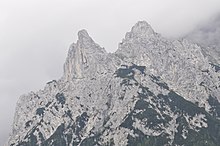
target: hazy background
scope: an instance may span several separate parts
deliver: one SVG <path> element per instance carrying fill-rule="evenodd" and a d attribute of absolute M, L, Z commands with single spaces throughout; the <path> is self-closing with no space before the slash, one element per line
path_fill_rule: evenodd
<path fill-rule="evenodd" d="M 216 17 L 210 18 L 210 20 L 199 26 L 191 32 L 185 36 L 189 39 L 192 40 L 197 43 L 201 44 L 201 45 L 206 47 L 212 45 L 214 45 L 218 47 L 220 53 L 220 15 L 219 13 Z M 220 59 L 220 56 L 219 57 Z"/>
<path fill-rule="evenodd" d="M 45 83 L 53 79 L 57 79 L 62 76 L 63 66 L 69 45 L 73 42 L 76 42 L 78 30 L 85 28 L 97 43 L 106 48 L 107 51 L 112 52 L 116 50 L 118 44 L 122 39 L 127 31 L 139 20 L 145 20 L 151 24 L 156 31 L 167 37 L 181 37 L 192 31 L 202 24 L 206 23 L 220 12 L 220 0 L 127 0 L 18 0 L 0 0 L 0 100 L 0 146 L 4 143 L 7 138 L 11 128 L 16 102 L 21 94 L 31 91 L 35 91 L 44 87 Z"/>

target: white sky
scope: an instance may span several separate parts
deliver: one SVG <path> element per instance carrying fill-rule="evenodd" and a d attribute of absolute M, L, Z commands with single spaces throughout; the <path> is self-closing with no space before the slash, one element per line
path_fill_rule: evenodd
<path fill-rule="evenodd" d="M 1 97 L 0 108 L 0 144 L 2 146 L 9 132 L 13 117 L 16 102 L 21 94 L 26 93 L 32 90 L 35 91 L 44 87 L 45 83 L 50 80 L 59 78 L 62 74 L 62 67 L 67 53 L 68 47 L 72 42 L 76 42 L 78 29 L 86 29 L 95 41 L 108 51 L 112 52 L 116 50 L 118 44 L 134 24 L 139 20 L 145 20 L 152 25 L 156 32 L 162 33 L 162 35 L 169 37 L 179 37 L 191 31 L 198 25 L 205 22 L 215 15 L 220 12 L 220 0 L 107 0 L 18 0 L 0 0 L 0 93 Z"/>

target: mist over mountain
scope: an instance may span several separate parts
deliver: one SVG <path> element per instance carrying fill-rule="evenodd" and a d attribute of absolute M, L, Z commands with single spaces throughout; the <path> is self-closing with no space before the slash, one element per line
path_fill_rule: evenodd
<path fill-rule="evenodd" d="M 145 21 L 139 21 L 132 27 L 131 31 L 127 32 L 124 39 L 120 43 L 116 52 L 112 53 L 107 53 L 105 49 L 101 47 L 91 38 L 86 30 L 82 30 L 78 32 L 78 40 L 70 46 L 66 60 L 64 64 L 64 71 L 63 75 L 60 79 L 51 81 L 47 83 L 44 89 L 21 96 L 17 104 L 13 127 L 7 146 L 114 146 L 172 146 L 201 146 L 205 145 L 214 146 L 219 146 L 220 142 L 220 69 L 218 62 L 211 60 L 212 54 L 206 54 L 206 49 L 209 49 L 204 45 L 200 46 L 190 42 L 185 39 L 181 40 L 169 40 L 154 31 L 152 27 Z"/>
<path fill-rule="evenodd" d="M 206 56 L 208 56 L 208 57 L 210 61 L 215 63 L 220 64 L 220 38 L 220 14 L 218 14 L 209 21 L 208 20 L 205 24 L 201 25 L 196 29 L 187 35 L 186 38 L 191 41 L 197 43 L 203 47 L 203 51 Z"/>
<path fill-rule="evenodd" d="M 188 35 L 189 39 L 206 47 L 213 45 L 220 47 L 220 40 L 219 42 L 220 34 L 220 14 L 212 18 L 204 24 L 199 26 L 198 28 L 193 31 L 189 34 Z"/>

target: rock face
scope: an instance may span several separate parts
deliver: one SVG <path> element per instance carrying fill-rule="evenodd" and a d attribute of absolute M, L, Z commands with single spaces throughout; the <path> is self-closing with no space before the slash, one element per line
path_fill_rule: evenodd
<path fill-rule="evenodd" d="M 155 32 L 147 22 L 140 21 L 128 32 L 115 53 L 107 53 L 105 50 L 95 43 L 85 30 L 79 31 L 77 44 L 71 44 L 64 67 L 64 74 L 61 79 L 48 82 L 44 89 L 21 96 L 17 104 L 12 133 L 7 144 L 9 146 L 117 146 L 206 146 L 220 146 L 220 67 L 216 64 L 210 63 L 203 53 L 200 47 L 185 40 L 180 40 L 172 41 L 164 38 L 159 34 Z"/>
<path fill-rule="evenodd" d="M 92 39 L 85 30 L 82 30 L 78 32 L 78 37 L 79 39 L 76 44 L 73 43 L 70 48 L 66 62 L 64 65 L 64 76 L 66 81 L 70 80 L 77 79 L 85 78 L 94 76 L 96 72 L 101 72 L 105 70 L 103 63 L 104 60 L 106 59 L 107 53 L 104 48 L 102 48 L 93 41 Z"/>

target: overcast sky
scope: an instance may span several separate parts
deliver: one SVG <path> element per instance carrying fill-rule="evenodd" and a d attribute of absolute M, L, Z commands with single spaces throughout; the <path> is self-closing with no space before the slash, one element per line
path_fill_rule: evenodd
<path fill-rule="evenodd" d="M 0 108 L 0 145 L 2 145 L 6 139 L 11 128 L 14 111 L 16 102 L 21 94 L 27 93 L 30 91 L 35 91 L 44 87 L 45 83 L 53 79 L 57 79 L 62 76 L 63 66 L 69 45 L 77 39 L 77 32 L 81 29 L 86 29 L 95 41 L 103 47 L 105 47 L 107 51 L 112 52 L 116 50 L 118 44 L 122 39 L 127 31 L 139 20 L 145 20 L 152 25 L 155 31 L 167 37 L 179 37 L 188 33 L 220 12 L 220 0 L 107 0 L 18 0 L 0 0 L 0 93 L 1 97 Z"/>

